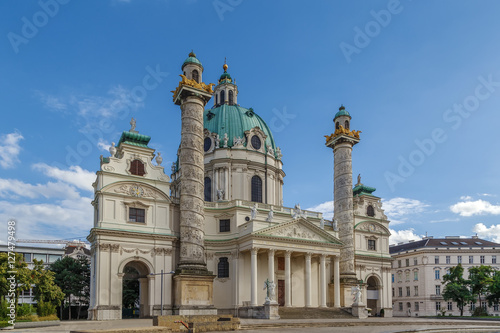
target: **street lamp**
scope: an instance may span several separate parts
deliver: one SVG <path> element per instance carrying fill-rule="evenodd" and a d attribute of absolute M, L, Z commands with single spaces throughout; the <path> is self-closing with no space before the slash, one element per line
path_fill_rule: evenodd
<path fill-rule="evenodd" d="M 163 276 L 167 274 L 175 274 L 175 271 L 168 272 L 164 272 L 162 269 L 160 273 L 151 273 L 149 274 L 153 276 L 156 275 L 161 275 L 161 297 L 160 295 L 161 303 L 161 315 L 163 315 L 163 282 L 164 278 Z"/>

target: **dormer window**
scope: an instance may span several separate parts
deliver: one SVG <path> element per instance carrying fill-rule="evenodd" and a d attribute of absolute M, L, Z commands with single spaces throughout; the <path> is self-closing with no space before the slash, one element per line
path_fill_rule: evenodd
<path fill-rule="evenodd" d="M 196 81 L 198 84 L 199 82 L 199 74 L 197 70 L 193 70 L 192 73 L 192 79 Z"/>
<path fill-rule="evenodd" d="M 367 216 L 372 217 L 376 216 L 375 215 L 374 209 L 372 205 L 368 205 L 367 210 Z"/>
<path fill-rule="evenodd" d="M 253 135 L 255 136 L 252 136 L 251 141 L 252 146 L 255 150 L 259 150 L 260 149 L 262 144 L 260 139 L 257 135 Z"/>
<path fill-rule="evenodd" d="M 132 161 L 130 167 L 129 172 L 133 175 L 143 176 L 145 173 L 144 163 L 142 163 L 142 161 L 135 159 L 137 160 Z"/>
<path fill-rule="evenodd" d="M 233 105 L 234 104 L 234 100 L 233 91 L 231 90 L 229 90 L 228 95 L 228 99 L 229 99 L 228 103 L 229 105 Z"/>

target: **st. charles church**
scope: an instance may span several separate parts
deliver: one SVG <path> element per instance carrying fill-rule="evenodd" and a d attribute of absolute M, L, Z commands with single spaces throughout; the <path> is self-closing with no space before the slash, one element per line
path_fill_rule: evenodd
<path fill-rule="evenodd" d="M 283 182 L 285 175 L 281 158 L 288 153 L 281 150 L 265 120 L 253 109 L 240 106 L 238 89 L 225 64 L 217 85 L 202 83 L 203 65 L 192 51 L 181 67 L 182 79 L 173 92 L 173 103 L 178 105 L 181 128 L 180 144 L 175 164 L 166 168 L 162 166 L 162 156 L 149 147 L 150 137 L 138 131 L 142 127 L 131 120 L 131 130 L 123 132 L 117 144 L 110 148 L 111 157 L 102 157 L 94 188 L 94 224 L 88 237 L 91 244 L 91 299 L 88 318 L 96 320 L 120 319 L 122 315 L 122 286 L 125 279 L 138 278 L 139 284 L 141 317 L 165 314 L 232 314 L 238 316 L 251 316 L 252 310 L 270 300 L 262 289 L 265 281 L 274 283 L 273 299 L 280 307 L 351 307 L 353 303 L 351 288 L 361 286 L 361 302 L 375 314 L 392 315 L 391 272 L 388 222 L 374 188 L 362 184 L 360 178 L 353 186 L 351 151 L 360 140 L 360 132 L 351 130 L 351 116 L 343 106 L 335 115 L 331 135 L 326 136 L 325 154 L 334 152 L 334 184 L 324 184 L 334 188 L 335 221 L 325 221 L 321 213 L 283 206 Z M 241 103 L 246 104 L 242 94 Z"/>

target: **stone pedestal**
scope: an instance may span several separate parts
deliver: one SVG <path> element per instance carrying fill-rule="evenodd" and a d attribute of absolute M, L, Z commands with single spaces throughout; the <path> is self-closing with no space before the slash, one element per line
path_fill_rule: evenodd
<path fill-rule="evenodd" d="M 353 304 L 352 305 L 352 315 L 355 317 L 362 319 L 364 319 L 368 317 L 368 313 L 366 309 L 366 306 L 362 303 L 355 303 Z"/>
<path fill-rule="evenodd" d="M 358 281 L 355 279 L 341 279 L 340 286 L 340 302 L 342 307 L 348 307 L 352 304 L 354 295 L 352 295 L 352 288 L 358 285 Z"/>
<path fill-rule="evenodd" d="M 173 276 L 174 284 L 174 300 L 173 315 L 217 315 L 217 310 L 213 304 L 213 281 L 216 276 L 210 274 L 205 275 L 184 273 L 182 273 Z"/>
<path fill-rule="evenodd" d="M 279 312 L 279 304 L 275 301 L 267 301 L 264 303 L 264 307 L 266 319 L 280 319 Z"/>

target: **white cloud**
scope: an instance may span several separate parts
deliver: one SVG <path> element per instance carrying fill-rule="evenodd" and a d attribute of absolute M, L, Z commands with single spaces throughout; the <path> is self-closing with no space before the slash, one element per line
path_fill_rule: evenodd
<path fill-rule="evenodd" d="M 15 179 L 4 179 L 0 178 L 0 198 L 4 198 L 7 197 L 13 199 L 17 199 L 21 197 L 33 199 L 42 197 L 47 198 L 75 198 L 79 196 L 79 194 L 73 186 L 62 182 L 49 182 L 45 184 L 38 184 L 34 185 Z"/>
<path fill-rule="evenodd" d="M 412 214 L 412 215 L 423 212 L 429 205 L 425 204 L 419 200 L 406 198 L 397 197 L 387 200 L 383 199 L 383 209 L 385 210 L 385 214 L 389 217 L 390 220 L 399 218 L 408 215 Z"/>
<path fill-rule="evenodd" d="M 21 133 L 15 132 L 4 135 L 0 136 L 0 166 L 5 169 L 12 168 L 19 162 L 18 156 L 21 150 L 19 143 L 20 140 L 24 139 Z"/>
<path fill-rule="evenodd" d="M 478 223 L 473 227 L 472 231 L 477 234 L 480 238 L 482 238 L 493 241 L 494 242 L 500 243 L 500 224 L 494 225 L 490 225 L 492 226 L 488 227 L 482 223 Z"/>
<path fill-rule="evenodd" d="M 111 144 L 110 144 L 101 138 L 99 138 L 99 140 L 97 144 L 97 146 L 100 150 L 105 151 L 109 151 Z"/>
<path fill-rule="evenodd" d="M 459 202 L 451 206 L 450 205 L 450 210 L 454 213 L 458 214 L 465 217 L 476 215 L 486 215 L 484 214 L 500 215 L 500 205 L 494 205 L 489 202 L 482 200 L 477 200 L 475 201 L 465 201 Z"/>
<path fill-rule="evenodd" d="M 46 175 L 57 180 L 73 185 L 80 189 L 88 191 L 93 191 L 92 184 L 95 181 L 96 177 L 95 173 L 83 169 L 79 166 L 70 166 L 68 170 L 64 170 L 54 167 L 48 165 L 44 163 L 39 163 L 32 166 L 34 170 L 37 170 L 42 172 Z"/>
<path fill-rule="evenodd" d="M 462 196 L 461 195 L 460 200 L 466 201 L 469 201 L 473 199 L 471 196 Z"/>
<path fill-rule="evenodd" d="M 42 102 L 47 108 L 58 111 L 62 111 L 67 109 L 67 104 L 62 101 L 60 97 L 58 97 L 46 94 L 40 91 L 35 91 L 36 95 L 38 95 Z"/>
<path fill-rule="evenodd" d="M 334 206 L 333 205 L 333 201 L 328 201 L 315 206 L 314 206 L 310 208 L 306 208 L 306 210 L 323 213 L 323 217 L 328 220 L 332 220 L 333 218 L 333 210 Z"/>
<path fill-rule="evenodd" d="M 429 223 L 435 223 L 452 222 L 457 222 L 460 220 L 457 218 L 443 218 L 445 219 L 433 220 L 429 221 Z"/>
<path fill-rule="evenodd" d="M 411 240 L 421 240 L 422 238 L 421 236 L 417 235 L 414 233 L 414 229 L 410 228 L 411 229 L 401 230 L 397 231 L 390 229 L 391 235 L 389 240 L 390 244 L 395 244 L 403 242 L 407 242 Z"/>

